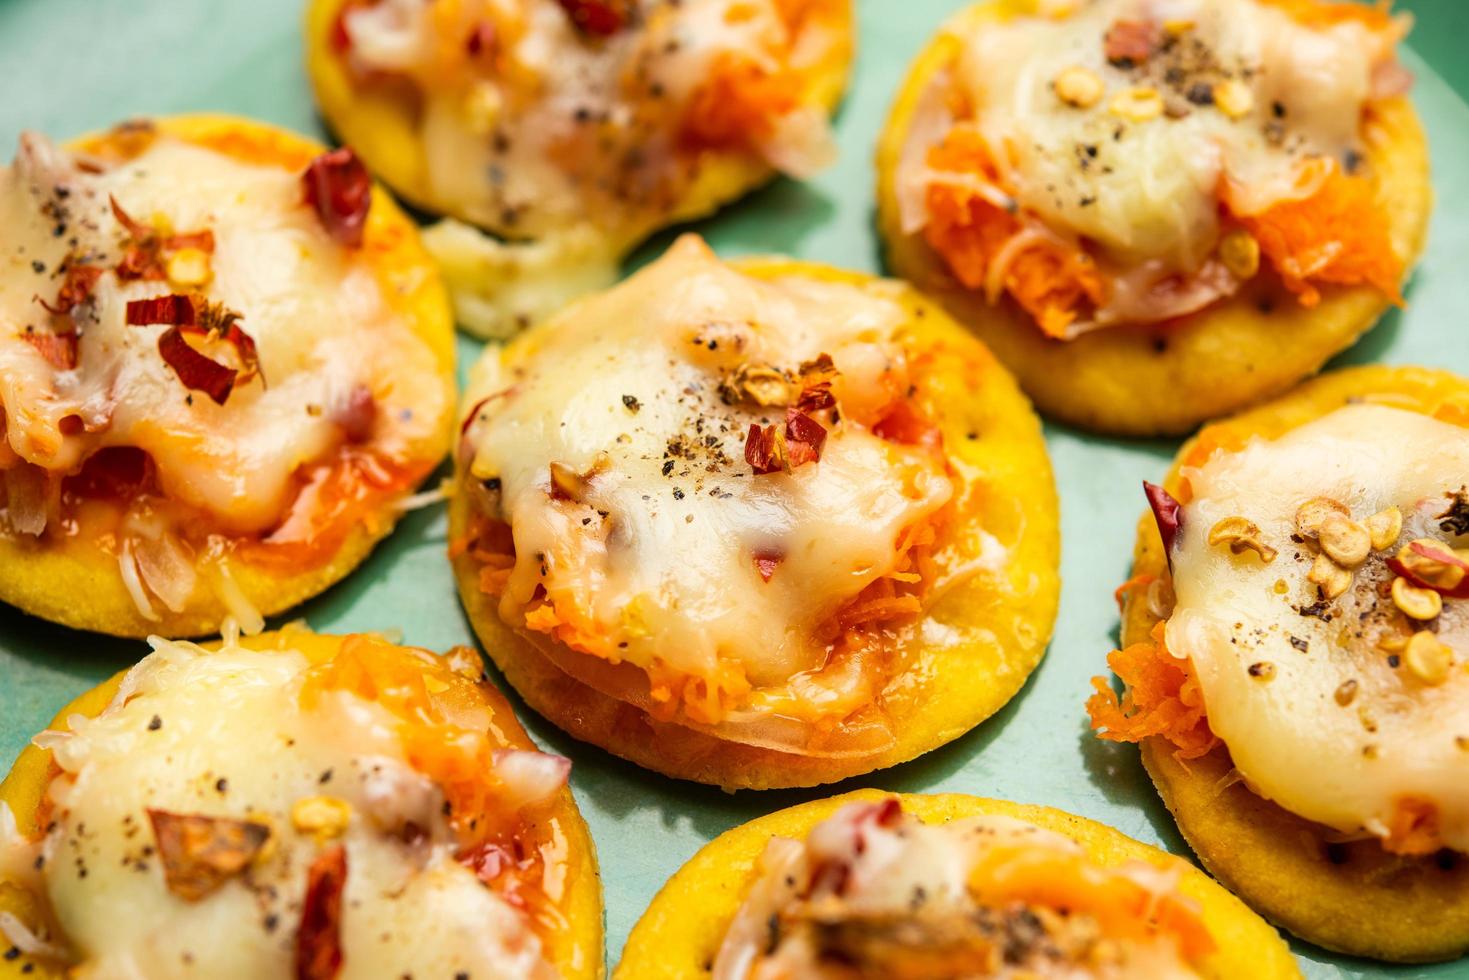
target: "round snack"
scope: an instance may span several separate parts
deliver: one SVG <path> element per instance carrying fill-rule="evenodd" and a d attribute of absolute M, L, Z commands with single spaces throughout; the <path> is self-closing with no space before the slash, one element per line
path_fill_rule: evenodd
<path fill-rule="evenodd" d="M 213 634 L 228 615 L 248 630 L 343 578 L 395 524 L 404 499 L 448 451 L 453 421 L 453 329 L 444 289 L 410 222 L 370 180 L 349 149 L 327 151 L 290 133 L 234 117 L 191 116 L 129 123 L 61 149 L 35 133 L 23 134 L 15 164 L 0 173 L 0 203 L 7 260 L 0 287 L 0 600 L 69 626 L 128 636 Z"/>
<path fill-rule="evenodd" d="M 506 246 L 451 220 L 430 231 L 426 240 L 445 266 L 462 324 L 480 335 L 507 335 L 579 294 L 611 284 L 621 257 L 659 228 L 706 215 L 781 173 L 804 178 L 830 163 L 836 154 L 828 123 L 846 82 L 854 45 L 851 0 L 313 0 L 307 18 L 307 64 L 324 116 L 382 179 L 411 202 L 520 244 Z"/>
<path fill-rule="evenodd" d="M 1129 435 L 1184 433 L 1204 421 L 1283 392 L 1354 342 L 1395 302 L 1425 239 L 1431 200 L 1426 141 L 1406 93 L 1412 80 L 1394 53 L 1410 22 L 1373 5 L 1325 0 L 1188 0 L 1162 5 L 1136 0 L 1077 2 L 987 0 L 954 17 L 918 58 L 896 99 L 878 154 L 880 224 L 892 269 L 941 301 L 1010 367 L 1043 413 L 1084 428 Z"/>
<path fill-rule="evenodd" d="M 634 928 L 614 977 L 630 980 L 760 980 L 773 977 L 823 980 L 1013 977 L 1296 978 L 1301 976 L 1284 941 L 1231 894 L 1184 861 L 1092 821 L 1053 809 L 961 795 L 892 795 L 865 790 L 782 810 L 726 832 L 702 849 L 670 879 Z"/>
<path fill-rule="evenodd" d="M 450 515 L 451 552 L 462 599 L 485 648 L 531 706 L 577 737 L 659 772 L 734 789 L 820 784 L 904 761 L 958 737 L 1013 697 L 1044 651 L 1058 604 L 1058 518 L 1052 478 L 1038 423 L 1010 377 L 984 348 L 908 287 L 814 264 L 770 258 L 725 265 L 695 236 L 684 236 L 664 257 L 613 290 L 587 299 L 480 361 L 468 395 Z"/>
<path fill-rule="evenodd" d="M 1411 962 L 1456 958 L 1469 950 L 1469 607 L 1469 381 L 1424 369 L 1371 367 L 1325 375 L 1284 398 L 1204 429 L 1183 450 L 1162 486 L 1148 488 L 1154 511 L 1140 523 L 1133 578 L 1118 591 L 1124 609 L 1123 644 L 1108 662 L 1127 687 L 1120 701 L 1101 678 L 1088 708 L 1103 738 L 1142 742 L 1143 761 L 1184 834 L 1206 867 L 1263 914 L 1306 940 L 1354 955 Z"/>
<path fill-rule="evenodd" d="M 84 976 L 341 978 L 417 976 L 592 980 L 603 975 L 601 894 L 593 845 L 566 784 L 569 761 L 537 752 L 500 694 L 484 679 L 478 656 L 462 647 L 442 658 L 371 635 L 320 636 L 298 626 L 206 648 L 154 638 L 151 656 L 75 701 L 23 752 L 0 789 L 0 931 L 7 949 L 0 978 Z"/>

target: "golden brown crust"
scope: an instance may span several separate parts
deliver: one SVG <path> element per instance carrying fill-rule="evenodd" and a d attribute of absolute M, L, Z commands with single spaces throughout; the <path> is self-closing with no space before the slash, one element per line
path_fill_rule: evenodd
<path fill-rule="evenodd" d="M 675 724 L 655 722 L 638 709 L 594 691 L 556 668 L 499 618 L 495 600 L 478 589 L 478 565 L 466 554 L 452 559 L 460 595 L 477 634 L 494 662 L 531 707 L 573 735 L 640 765 L 673 776 L 738 790 L 817 785 L 904 762 L 955 739 L 987 718 L 1014 696 L 1041 658 L 1049 640 L 1058 601 L 1059 523 L 1053 479 L 1038 421 L 1005 369 L 931 303 L 909 288 L 863 275 L 786 259 L 748 259 L 736 266 L 762 278 L 801 276 L 853 283 L 898 301 L 914 313 L 908 329 L 919 349 L 947 352 L 931 377 L 946 397 L 934 399 L 948 410 L 939 421 L 947 447 L 986 484 L 979 520 L 1010 552 L 1003 573 L 982 573 L 953 588 L 927 615 L 958 633 L 958 642 L 924 649 L 923 692 L 894 720 L 898 743 L 879 755 L 840 759 L 806 757 L 729 742 Z M 464 536 L 470 516 L 467 494 L 456 494 L 450 504 L 450 540 Z"/>
<path fill-rule="evenodd" d="M 613 980 L 692 980 L 709 976 L 712 962 L 749 883 L 758 858 L 772 836 L 804 839 L 813 827 L 850 802 L 879 800 L 892 795 L 873 790 L 858 791 L 785 809 L 734 828 L 705 846 L 666 883 L 633 929 Z M 1204 923 L 1220 948 L 1201 965 L 1205 978 L 1255 977 L 1264 980 L 1284 980 L 1301 976 L 1289 949 L 1279 935 L 1241 902 L 1183 860 L 1132 839 L 1107 826 L 1059 810 L 957 794 L 925 795 L 901 794 L 904 809 L 930 824 L 979 815 L 1001 815 L 1023 820 L 1074 839 L 1084 847 L 1091 859 L 1108 868 L 1134 859 L 1181 870 L 1181 891 L 1202 903 Z"/>
<path fill-rule="evenodd" d="M 1236 782 L 1223 789 L 1233 769 L 1227 750 L 1221 746 L 1203 758 L 1179 762 L 1165 740 L 1155 738 L 1142 744 L 1142 760 L 1185 838 L 1208 870 L 1270 920 L 1306 940 L 1345 953 L 1399 962 L 1426 962 L 1456 958 L 1469 951 L 1469 860 L 1462 856 L 1400 857 L 1386 853 L 1375 840 L 1333 845 L 1329 829 L 1296 816 Z M 1271 439 L 1359 398 L 1433 415 L 1469 426 L 1469 381 L 1443 371 L 1375 366 L 1330 373 L 1307 383 L 1284 398 L 1206 427 L 1182 448 L 1163 486 L 1177 493 L 1182 459 L 1200 462 L 1210 446 L 1236 446 L 1254 435 Z M 1149 513 L 1139 521 L 1133 574 L 1158 576 L 1167 574 L 1161 539 Z M 1122 638 L 1124 645 L 1145 640 L 1158 620 L 1140 594 L 1125 599 Z"/>
<path fill-rule="evenodd" d="M 435 200 L 428 183 L 423 145 L 415 130 L 415 95 L 405 86 L 360 86 L 354 82 L 340 53 L 333 47 L 332 36 L 344 0 L 311 0 L 305 15 L 306 65 L 322 115 L 342 141 L 353 146 L 376 175 L 404 199 L 425 210 L 473 222 L 450 202 Z M 671 213 L 659 220 L 607 234 L 610 252 L 621 256 L 661 228 L 706 217 L 776 176 L 771 166 L 746 154 L 708 151 L 700 159 L 698 174 Z M 816 102 L 834 113 L 845 91 L 855 51 L 854 16 L 850 0 L 841 0 L 831 5 L 843 43 L 834 48 L 830 60 L 808 75 L 809 92 Z M 518 237 L 514 226 L 486 226 L 493 234 L 511 238 Z"/>
<path fill-rule="evenodd" d="M 605 975 L 602 918 L 602 892 L 594 843 L 568 787 L 544 818 L 555 821 L 566 840 L 569 859 L 566 882 L 568 898 L 563 909 L 571 926 L 548 939 L 552 956 L 566 980 L 598 980 Z M 22 834 L 32 837 L 41 832 L 36 820 L 37 810 L 54 771 L 50 752 L 29 745 L 21 753 L 0 787 L 0 804 L 8 805 Z M 241 639 L 241 645 L 252 650 L 299 650 L 314 662 L 326 661 L 337 653 L 346 637 L 315 634 L 304 628 L 289 626 L 284 629 Z M 120 673 L 79 696 L 58 713 L 49 728 L 63 729 L 67 718 L 79 714 L 92 718 L 101 713 L 111 702 L 125 672 Z M 500 691 L 486 681 L 480 687 L 493 710 L 497 729 L 511 748 L 536 749 Z M 59 980 L 68 975 L 45 960 L 24 956 L 11 960 L 0 960 L 0 980 Z M 40 905 L 31 892 L 0 878 L 0 912 L 9 912 L 32 926 L 40 919 Z"/>
<path fill-rule="evenodd" d="M 215 634 L 228 609 L 203 587 L 181 613 L 160 608 L 158 622 L 143 618 L 123 583 L 116 560 L 92 542 L 74 539 L 32 541 L 0 537 L 0 599 L 36 616 L 76 628 L 130 637 L 158 634 L 177 638 Z M 452 315 L 437 270 L 423 249 L 414 226 L 384 191 L 375 186 L 362 251 L 393 310 L 406 318 L 437 358 L 440 382 L 449 393 L 454 390 L 454 339 Z M 351 572 L 391 530 L 401 513 L 392 505 L 381 507 L 371 521 L 357 524 L 327 562 L 286 575 L 233 557 L 227 561 L 231 576 L 264 616 L 282 612 L 325 590 Z M 219 115 L 186 115 L 151 120 L 158 131 L 251 162 L 301 169 L 325 148 L 301 136 L 249 120 Z M 120 140 L 113 130 L 76 139 L 73 150 L 104 155 Z M 430 457 L 420 461 L 427 471 L 449 449 L 453 418 L 446 412 Z"/>
<path fill-rule="evenodd" d="M 959 14 L 917 58 L 896 97 L 877 153 L 879 224 L 891 269 L 943 303 L 958 320 L 976 333 L 1014 373 L 1043 414 L 1082 428 L 1124 435 L 1183 434 L 1203 422 L 1284 392 L 1365 333 L 1391 305 L 1379 291 L 1368 287 L 1335 287 L 1325 290 L 1320 305 L 1308 310 L 1269 277 L 1260 277 L 1235 297 L 1175 324 L 1106 328 L 1065 343 L 1048 339 L 1022 310 L 1009 301 L 991 308 L 980 295 L 959 285 L 921 235 L 902 234 L 895 190 L 897 169 L 920 98 L 936 74 L 950 64 L 962 45 L 957 33 L 1034 10 L 1034 0 L 986 0 Z M 1412 265 L 1424 246 L 1432 203 L 1427 146 L 1420 121 L 1406 98 L 1384 99 L 1370 119 L 1367 156 L 1378 183 L 1378 200 L 1389 216 L 1394 247 Z"/>

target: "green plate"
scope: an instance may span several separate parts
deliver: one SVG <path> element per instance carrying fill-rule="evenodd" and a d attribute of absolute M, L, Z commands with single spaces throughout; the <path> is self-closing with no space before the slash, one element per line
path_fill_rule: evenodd
<path fill-rule="evenodd" d="M 1053 425 L 1046 429 L 1062 495 L 1065 585 L 1055 638 L 1048 657 L 1015 701 L 975 732 L 915 762 L 823 790 L 734 795 L 662 778 L 573 741 L 516 704 L 540 743 L 575 760 L 572 783 L 597 842 L 606 889 L 609 965 L 615 963 L 628 932 L 660 885 L 707 840 L 737 824 L 774 809 L 862 785 L 907 792 L 957 791 L 1051 805 L 1097 819 L 1182 855 L 1189 853 L 1140 766 L 1136 749 L 1100 742 L 1089 734 L 1081 704 L 1116 640 L 1118 617 L 1110 593 L 1127 576 L 1142 479 L 1161 475 L 1176 443 L 1107 441 Z M 12 147 L 23 127 L 63 138 L 134 115 L 208 109 L 244 114 L 307 132 L 322 133 L 301 62 L 301 0 L 0 0 L 0 60 L 10 81 L 0 105 L 0 146 Z M 949 14 L 963 5 L 955 0 L 860 0 L 861 50 L 851 94 L 838 122 L 842 161 L 809 185 L 781 181 L 698 227 L 723 254 L 777 251 L 866 271 L 881 268 L 873 217 L 872 149 L 890 100 L 910 58 Z M 1337 363 L 1427 364 L 1469 373 L 1469 291 L 1463 287 L 1462 259 L 1469 251 L 1469 62 L 1461 56 L 1469 27 L 1469 5 L 1456 0 L 1400 2 L 1419 17 L 1407 63 L 1419 75 L 1415 98 L 1431 134 L 1438 207 L 1428 252 L 1408 293 L 1410 308 L 1389 317 Z M 296 612 L 320 632 L 401 629 L 406 642 L 438 650 L 474 640 L 455 596 L 446 558 L 443 508 L 417 512 L 348 580 Z M 0 606 L 0 770 L 73 696 L 144 655 L 145 646 L 61 629 Z M 1466 963 L 1393 969 L 1295 944 L 1309 977 L 1465 977 Z M 460 339 L 461 376 L 480 346 Z M 672 239 L 665 234 L 634 259 L 646 262 Z"/>

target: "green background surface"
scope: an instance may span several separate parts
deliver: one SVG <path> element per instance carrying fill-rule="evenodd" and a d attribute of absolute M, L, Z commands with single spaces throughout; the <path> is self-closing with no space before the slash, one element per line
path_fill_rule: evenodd
<path fill-rule="evenodd" d="M 1043 665 L 1009 706 L 968 736 L 915 762 L 824 790 L 733 795 L 664 779 L 573 741 L 515 703 L 540 743 L 575 760 L 572 784 L 597 842 L 606 889 L 609 964 L 614 964 L 630 928 L 666 878 L 707 840 L 734 825 L 780 807 L 863 785 L 899 791 L 958 791 L 1056 806 L 1100 820 L 1183 855 L 1188 852 L 1142 770 L 1135 749 L 1102 743 L 1089 735 L 1081 705 L 1116 638 L 1118 619 L 1110 591 L 1127 576 L 1141 480 L 1160 476 L 1177 443 L 1104 440 L 1051 424 L 1046 430 L 1062 498 L 1064 591 L 1055 638 Z M 0 106 L 0 145 L 11 147 L 25 127 L 63 138 L 134 115 L 205 109 L 238 113 L 321 135 L 302 65 L 299 0 L 0 0 L 0 60 L 6 80 Z M 841 163 L 806 186 L 782 180 L 698 227 L 723 254 L 780 251 L 856 269 L 881 269 L 872 205 L 872 150 L 890 99 L 910 58 L 947 15 L 963 5 L 955 0 L 860 0 L 860 52 L 852 90 L 838 121 Z M 1419 74 L 1415 97 L 1431 137 L 1438 204 L 1429 251 L 1408 292 L 1409 310 L 1393 314 L 1337 363 L 1430 364 L 1469 373 L 1469 293 L 1463 261 L 1469 250 L 1469 69 L 1469 5 L 1456 0 L 1399 3 L 1419 16 L 1407 63 Z M 296 612 L 320 631 L 401 629 L 407 643 L 439 650 L 474 640 L 455 596 L 447 562 L 442 506 L 412 514 L 351 578 Z M 0 769 L 71 697 L 142 656 L 146 647 L 45 625 L 0 605 Z M 1303 967 L 1311 977 L 1467 977 L 1469 963 L 1388 969 L 1297 944 Z M 480 346 L 460 338 L 461 377 Z M 671 241 L 671 233 L 652 242 L 634 261 L 645 261 Z"/>

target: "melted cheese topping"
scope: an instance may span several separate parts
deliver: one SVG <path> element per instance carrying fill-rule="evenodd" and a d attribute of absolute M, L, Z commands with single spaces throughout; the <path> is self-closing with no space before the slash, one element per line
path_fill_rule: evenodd
<path fill-rule="evenodd" d="M 454 858 L 456 842 L 440 787 L 409 765 L 393 719 L 384 708 L 343 691 L 328 694 L 313 710 L 302 709 L 299 693 L 308 662 L 299 652 L 257 653 L 236 647 L 209 654 L 194 646 L 155 641 L 156 650 L 129 673 L 113 703 L 97 719 L 72 718 L 69 732 L 44 735 L 61 772 L 50 788 L 55 826 L 44 839 L 42 889 L 79 962 L 76 975 L 91 978 L 290 976 L 308 866 L 329 842 L 292 829 L 292 807 L 301 799 L 327 794 L 351 805 L 351 818 L 341 838 L 349 862 L 339 930 L 345 959 L 339 977 L 456 976 L 552 980 L 556 975 L 525 915 Z M 186 901 L 166 888 L 147 809 L 269 822 L 275 843 L 248 869 L 197 901 Z M 493 724 L 487 705 L 477 713 L 483 728 Z"/>
<path fill-rule="evenodd" d="M 1314 157 L 1359 162 L 1363 108 L 1383 87 L 1400 32 L 1377 31 L 1357 20 L 1308 27 L 1272 3 L 1243 0 L 1092 0 L 1068 15 L 981 22 L 961 36 L 963 50 L 950 73 L 940 74 L 913 130 L 901 177 L 905 231 L 912 233 L 926 224 L 922 194 L 929 182 L 955 179 L 926 169 L 925 154 L 958 121 L 974 125 L 995 160 L 1012 205 L 1067 242 L 1083 242 L 1108 274 L 1108 296 L 1094 317 L 1097 323 L 1162 319 L 1191 312 L 1238 289 L 1241 273 L 1215 255 L 1222 236 L 1221 196 L 1227 186 L 1235 214 L 1257 215 L 1278 202 L 1309 197 L 1316 187 L 1302 180 L 1301 161 Z M 1147 22 L 1170 39 L 1141 65 L 1108 61 L 1104 40 L 1114 23 Z M 1079 69 L 1100 87 L 1082 105 L 1068 104 L 1057 92 L 1062 74 Z M 949 86 L 967 107 L 957 117 L 941 94 Z M 1158 108 L 1129 109 L 1128 93 L 1152 93 L 1139 102 Z M 996 258 L 991 281 L 1003 282 L 1003 262 Z"/>
<path fill-rule="evenodd" d="M 354 253 L 333 242 L 303 199 L 298 173 L 238 162 L 218 153 L 163 136 L 135 160 L 102 173 L 87 173 L 37 135 L 25 136 L 16 163 L 0 175 L 0 226 L 5 227 L 5 270 L 0 282 L 0 394 L 9 449 L 21 458 L 57 474 L 73 473 L 91 452 L 110 446 L 137 446 L 152 455 L 165 494 L 208 515 L 223 532 L 249 533 L 267 530 L 280 520 L 296 491 L 294 477 L 301 468 L 328 458 L 345 440 L 337 415 L 361 385 L 379 401 L 372 445 L 388 458 L 413 459 L 432 440 L 449 403 L 432 351 L 388 305 L 370 270 Z M 127 236 L 109 209 L 109 195 L 139 222 L 166 223 L 178 232 L 212 231 L 216 243 L 204 296 L 242 315 L 241 325 L 256 342 L 264 379 L 238 386 L 223 406 L 185 387 L 157 351 L 163 326 L 128 326 L 124 319 L 127 302 L 180 291 L 161 281 L 120 281 L 112 271 Z M 81 336 L 75 371 L 56 370 L 20 334 L 49 329 L 47 312 L 34 298 L 55 299 L 68 255 L 108 269 L 93 287 L 94 303 L 74 310 Z M 67 417 L 77 415 L 90 431 L 64 436 Z"/>
<path fill-rule="evenodd" d="M 885 813 L 881 804 L 852 803 L 813 829 L 805 841 L 774 837 L 762 855 L 741 906 L 726 933 L 713 970 L 714 980 L 813 980 L 861 975 L 1021 978 L 1192 978 L 1197 976 L 1175 942 L 1158 933 L 1144 940 L 1112 936 L 1081 907 L 1059 917 L 1041 903 L 1009 901 L 992 906 L 977 898 L 970 879 L 985 859 L 1007 851 L 1020 857 L 1018 865 L 999 858 L 1015 881 L 1027 856 L 1081 866 L 1098 881 L 1111 874 L 1159 897 L 1177 897 L 1177 874 L 1136 862 L 1105 872 L 1090 863 L 1079 843 L 1059 834 L 1006 816 L 984 815 L 929 825 L 910 815 Z M 1065 890 L 1058 879 L 1054 894 Z"/>
<path fill-rule="evenodd" d="M 1455 653 L 1455 665 L 1442 685 L 1428 687 L 1377 643 L 1411 627 L 1385 595 L 1393 575 L 1382 563 L 1398 546 L 1374 553 L 1355 575 L 1353 587 L 1338 599 L 1317 605 L 1317 589 L 1305 580 L 1313 559 L 1312 548 L 1292 540 L 1297 509 L 1320 496 L 1344 503 L 1358 520 L 1396 505 L 1405 516 L 1401 543 L 1425 536 L 1446 540 L 1437 518 L 1469 472 L 1469 431 L 1415 413 L 1366 405 L 1345 407 L 1270 442 L 1258 441 L 1238 452 L 1217 455 L 1199 469 L 1184 471 L 1194 491 L 1172 557 L 1177 606 L 1165 629 L 1168 649 L 1195 664 L 1212 730 L 1227 744 L 1235 765 L 1254 790 L 1296 814 L 1347 833 L 1387 834 L 1398 799 L 1425 798 L 1437 806 L 1440 834 L 1449 847 L 1469 849 L 1469 601 L 1448 599 L 1433 629 Z M 1240 515 L 1260 526 L 1262 540 L 1280 552 L 1271 564 L 1206 543 L 1216 521 Z M 1263 680 L 1248 671 L 1254 663 L 1273 664 L 1273 676 Z"/>
<path fill-rule="evenodd" d="M 829 163 L 835 153 L 824 108 L 800 101 L 803 73 L 829 61 L 845 41 L 822 14 L 788 22 L 781 0 L 630 0 L 591 0 L 583 6 L 606 11 L 631 10 L 626 25 L 605 35 L 582 35 L 568 11 L 580 5 L 541 0 L 383 0 L 349 9 L 342 20 L 353 63 L 366 85 L 384 74 L 410 79 L 424 97 L 420 126 L 430 197 L 470 220 L 513 237 L 537 237 L 587 221 L 611 230 L 656 223 L 681 205 L 681 193 L 699 164 L 689 141 L 690 114 L 718 75 L 736 64 L 767 79 L 731 113 L 749 128 L 726 150 L 750 154 L 791 175 L 804 176 Z M 465 38 L 480 38 L 468 50 Z"/>
<path fill-rule="evenodd" d="M 535 331 L 504 367 L 494 353 L 482 362 L 468 400 L 490 396 L 470 431 L 471 476 L 499 480 L 499 514 L 513 529 L 517 561 L 499 608 L 508 623 L 524 623 L 526 606 L 545 593 L 562 612 L 578 610 L 621 660 L 711 678 L 723 662 L 736 664 L 753 685 L 783 685 L 799 672 L 822 667 L 828 646 L 812 632 L 868 584 L 895 570 L 902 531 L 933 516 L 955 492 L 940 452 L 884 440 L 854 421 L 908 384 L 905 355 L 895 336 L 904 319 L 902 308 L 867 289 L 804 279 L 762 281 L 732 270 L 690 235 L 655 263 L 615 289 L 586 301 Z M 742 365 L 764 363 L 789 370 L 827 353 L 840 373 L 832 384 L 843 421 L 830 427 L 820 459 L 785 472 L 754 476 L 743 455 L 749 426 L 784 421 L 785 408 L 726 403 L 720 384 Z M 552 463 L 592 476 L 583 502 L 554 499 L 549 492 Z M 774 556 L 778 564 L 763 582 L 755 555 Z"/>

